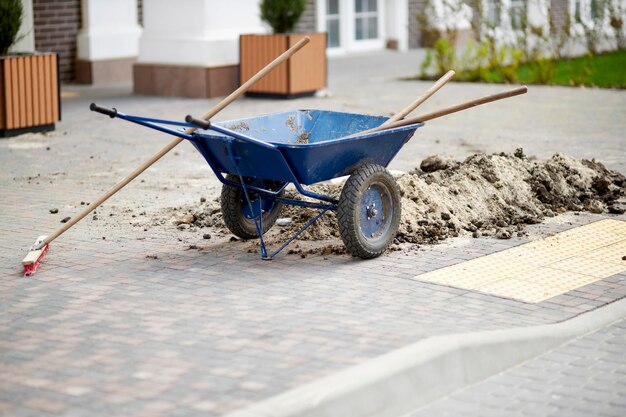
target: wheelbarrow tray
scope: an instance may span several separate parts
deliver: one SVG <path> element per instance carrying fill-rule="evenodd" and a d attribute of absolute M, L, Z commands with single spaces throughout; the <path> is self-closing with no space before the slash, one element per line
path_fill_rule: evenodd
<path fill-rule="evenodd" d="M 211 130 L 197 131 L 191 142 L 213 168 L 221 172 L 262 179 L 291 182 L 295 179 L 301 184 L 307 185 L 346 175 L 366 162 L 387 166 L 404 144 L 422 124 L 418 123 L 393 129 L 361 135 L 345 137 L 380 125 L 388 118 L 384 117 L 322 110 L 296 110 L 215 123 L 219 126 L 257 140 L 256 142 L 237 138 Z"/>

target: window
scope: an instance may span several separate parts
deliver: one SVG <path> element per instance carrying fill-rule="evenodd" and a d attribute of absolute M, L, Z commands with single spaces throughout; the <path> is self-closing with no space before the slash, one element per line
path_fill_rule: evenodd
<path fill-rule="evenodd" d="M 574 22 L 578 23 L 582 23 L 582 9 L 581 0 L 575 0 L 574 3 Z"/>
<path fill-rule="evenodd" d="M 521 30 L 525 28 L 527 19 L 526 16 L 527 11 L 526 8 L 526 2 L 522 0 L 511 0 L 509 12 L 511 21 L 511 25 L 512 29 L 517 30 Z"/>
<path fill-rule="evenodd" d="M 327 47 L 340 47 L 340 23 L 339 4 L 339 0 L 326 0 L 326 21 L 327 43 Z"/>
<path fill-rule="evenodd" d="M 378 38 L 378 19 L 377 0 L 355 0 L 355 40 L 375 39 Z"/>
<path fill-rule="evenodd" d="M 501 2 L 494 0 L 488 0 L 486 3 L 486 20 L 489 26 L 494 27 L 499 27 L 501 24 Z"/>
<path fill-rule="evenodd" d="M 596 0 L 591 0 L 590 4 L 590 8 L 591 20 L 594 22 L 601 22 L 604 18 L 604 1 Z"/>
<path fill-rule="evenodd" d="M 607 0 L 571 0 L 570 5 L 570 12 L 574 23 L 588 27 L 592 27 L 596 24 L 602 25 L 605 20 L 607 12 L 608 2 Z"/>

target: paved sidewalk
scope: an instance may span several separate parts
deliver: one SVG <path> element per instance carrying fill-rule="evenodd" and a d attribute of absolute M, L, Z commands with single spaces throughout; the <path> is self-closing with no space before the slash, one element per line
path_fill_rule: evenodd
<path fill-rule="evenodd" d="M 36 237 L 58 228 L 61 219 L 74 214 L 172 139 L 162 134 L 88 112 L 87 107 L 92 100 L 128 113 L 180 119 L 189 113 L 200 115 L 219 100 L 195 100 L 132 96 L 126 87 L 99 89 L 72 86 L 64 88 L 63 119 L 55 133 L 0 140 L 0 416 L 219 416 L 433 335 L 528 326 L 559 322 L 626 297 L 626 275 L 618 274 L 535 305 L 418 280 L 415 275 L 510 248 L 528 241 L 604 218 L 626 220 L 626 216 L 566 214 L 529 228 L 530 237 L 505 240 L 461 238 L 360 262 L 345 255 L 311 256 L 284 255 L 269 263 L 260 261 L 247 243 L 215 239 L 158 225 L 136 226 L 136 222 L 161 210 L 216 197 L 220 186 L 199 154 L 186 142 L 54 243 L 39 272 L 31 278 L 22 278 L 20 261 Z M 477 150 L 511 152 L 521 144 L 529 155 L 545 158 L 558 151 L 603 161 L 611 168 L 625 172 L 626 91 L 615 91 L 536 87 L 528 95 L 428 123 L 400 153 L 390 168 L 410 170 L 429 154 L 442 153 L 461 159 Z M 387 52 L 370 56 L 337 58 L 330 62 L 330 97 L 285 101 L 242 98 L 219 114 L 222 120 L 296 108 L 322 108 L 379 114 L 398 111 L 432 84 L 397 79 L 416 72 L 418 55 Z M 503 90 L 506 86 L 450 84 L 425 104 L 423 111 Z"/>
<path fill-rule="evenodd" d="M 405 417 L 442 417 L 463 415 L 467 417 L 558 416 L 607 416 L 622 417 L 626 409 L 626 318 L 614 323 L 518 366 L 454 393 Z"/>

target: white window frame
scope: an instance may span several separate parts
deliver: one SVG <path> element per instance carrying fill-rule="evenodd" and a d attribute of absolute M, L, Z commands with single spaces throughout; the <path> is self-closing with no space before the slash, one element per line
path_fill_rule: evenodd
<path fill-rule="evenodd" d="M 369 0 L 354 0 L 355 9 L 354 13 L 355 25 L 355 31 L 354 38 L 359 41 L 366 40 L 378 39 L 380 37 L 378 33 L 378 21 L 380 17 L 380 1 L 376 0 L 376 11 L 370 11 L 370 10 L 358 12 L 356 10 L 356 5 L 357 1 L 363 1 L 369 8 Z M 357 35 L 356 34 L 356 19 L 365 19 L 365 27 L 369 33 L 369 24 L 368 20 L 373 17 L 376 18 L 377 26 L 376 31 L 377 29 L 377 36 L 373 38 L 356 39 Z"/>
<path fill-rule="evenodd" d="M 527 15 L 521 18 L 526 19 L 526 23 L 528 24 L 528 14 L 530 5 L 528 4 L 528 0 L 509 0 L 508 7 L 506 15 L 510 25 L 511 30 L 516 31 L 520 31 L 520 28 L 515 28 L 512 14 L 513 10 L 514 3 L 518 3 L 518 5 L 522 7 L 522 11 Z"/>
<path fill-rule="evenodd" d="M 355 19 L 356 19 L 355 6 L 355 0 L 339 0 L 340 22 L 339 47 L 328 48 L 327 52 L 329 56 L 338 55 L 349 53 L 384 49 L 386 33 L 385 28 L 385 0 L 377 0 L 377 33 L 378 37 L 374 39 L 356 40 Z M 326 1 L 322 0 L 317 0 L 317 31 L 326 32 Z"/>

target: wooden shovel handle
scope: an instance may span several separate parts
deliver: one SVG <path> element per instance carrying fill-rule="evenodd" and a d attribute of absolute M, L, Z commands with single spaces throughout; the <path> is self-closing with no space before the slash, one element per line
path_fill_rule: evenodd
<path fill-rule="evenodd" d="M 395 122 L 385 127 L 387 129 L 404 126 L 416 123 L 423 122 L 447 115 L 453 113 L 498 100 L 524 94 L 529 90 L 526 86 L 524 86 L 501 93 L 495 94 L 481 98 L 468 101 L 457 105 L 419 116 L 398 121 Z"/>
<path fill-rule="evenodd" d="M 185 139 L 180 138 L 176 138 L 158 152 L 153 155 L 123 179 L 116 184 L 92 203 L 72 218 L 60 228 L 50 235 L 40 244 L 38 249 L 48 244 L 58 237 L 95 209 L 157 161 Z M 306 36 L 270 63 L 206 113 L 201 117 L 207 121 L 243 94 L 255 83 L 302 48 L 311 40 Z M 196 131 L 198 128 L 187 128 L 184 133 L 190 134 Z"/>
<path fill-rule="evenodd" d="M 445 74 L 432 86 L 419 97 L 408 106 L 404 109 L 390 118 L 386 121 L 379 127 L 374 129 L 380 130 L 386 126 L 396 121 L 403 119 L 425 101 L 429 98 L 442 87 L 455 75 L 455 71 L 451 70 Z"/>
<path fill-rule="evenodd" d="M 442 87 L 455 75 L 455 71 L 450 70 L 443 76 L 431 87 L 404 109 L 387 120 L 379 126 L 345 136 L 342 139 L 366 134 L 384 130 L 390 127 L 393 123 L 403 119 Z"/>

